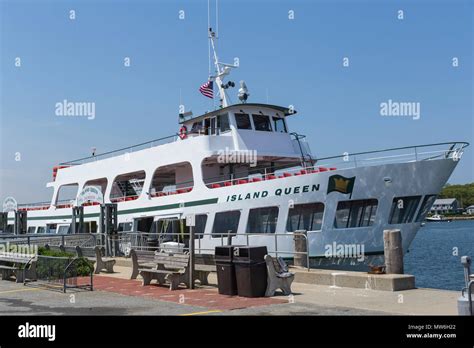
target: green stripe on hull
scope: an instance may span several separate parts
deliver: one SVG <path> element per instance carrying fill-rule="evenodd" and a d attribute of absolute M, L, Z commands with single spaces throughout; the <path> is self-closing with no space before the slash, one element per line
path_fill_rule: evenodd
<path fill-rule="evenodd" d="M 181 203 L 177 203 L 158 206 L 142 208 L 138 208 L 125 210 L 119 210 L 117 215 L 122 215 L 136 213 L 167 210 L 171 209 L 175 209 L 185 207 L 202 206 L 200 205 L 214 204 L 218 202 L 218 198 L 213 198 L 211 199 L 200 200 Z M 33 217 L 27 217 L 27 220 L 46 220 L 71 219 L 71 215 L 63 215 L 59 216 L 55 216 Z M 89 214 L 84 214 L 84 218 L 89 218 L 98 217 L 101 215 L 98 213 L 91 213 Z M 14 220 L 14 218 L 10 218 L 7 220 Z"/>

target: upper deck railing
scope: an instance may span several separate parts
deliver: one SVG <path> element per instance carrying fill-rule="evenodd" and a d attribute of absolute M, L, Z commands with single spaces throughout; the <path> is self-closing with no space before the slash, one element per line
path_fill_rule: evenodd
<path fill-rule="evenodd" d="M 177 133 L 172 135 L 156 139 L 146 142 L 122 148 L 99 154 L 78 159 L 71 161 L 60 163 L 60 165 L 64 165 L 69 166 L 79 165 L 104 159 L 117 156 L 122 154 L 122 155 L 133 152 L 169 143 L 176 141 L 179 136 Z"/>
<path fill-rule="evenodd" d="M 465 142 L 448 142 L 444 143 L 410 146 L 355 153 L 345 153 L 335 156 L 320 158 L 316 157 L 312 159 L 315 165 L 311 165 L 303 161 L 301 163 L 289 164 L 281 167 L 275 166 L 270 168 L 260 167 L 251 168 L 248 173 L 240 172 L 236 172 L 230 177 L 221 176 L 205 178 L 206 185 L 210 188 L 216 188 L 264 181 L 308 174 L 312 174 L 330 171 L 396 163 L 405 163 L 440 159 L 447 158 L 457 161 L 461 158 L 463 151 L 470 143 Z"/>
<path fill-rule="evenodd" d="M 175 134 L 165 137 L 156 139 L 146 142 L 122 148 L 99 154 L 65 162 L 59 164 L 59 166 L 74 166 L 97 161 L 142 150 L 144 149 L 151 148 L 176 141 L 178 140 L 180 134 Z M 205 136 L 214 135 L 218 135 L 229 132 L 227 131 L 221 132 L 217 127 L 212 134 L 209 130 L 202 129 L 197 131 L 193 130 L 188 130 L 183 134 L 187 137 Z M 295 133 L 288 133 L 300 142 L 300 151 L 307 153 L 309 148 L 306 142 L 306 136 Z"/>
<path fill-rule="evenodd" d="M 336 170 L 394 163 L 402 163 L 442 159 L 451 159 L 455 161 L 460 159 L 464 149 L 470 144 L 467 142 L 447 142 L 443 143 L 410 146 L 371 151 L 352 153 L 345 153 L 335 156 L 318 158 L 318 157 L 313 158 L 315 164 L 311 166 L 304 163 L 300 166 L 296 163 L 291 168 L 287 165 L 283 167 L 261 168 L 252 168 L 252 172 L 245 173 L 237 173 L 231 178 L 225 178 L 221 176 L 207 179 L 205 183 L 208 188 L 215 188 L 244 183 L 250 183 L 270 179 L 283 178 L 294 175 L 309 174 L 331 170 Z M 22 208 L 31 207 L 49 207 L 49 202 L 43 203 L 22 204 L 18 206 Z M 260 178 L 255 178 L 256 172 L 260 172 Z"/>

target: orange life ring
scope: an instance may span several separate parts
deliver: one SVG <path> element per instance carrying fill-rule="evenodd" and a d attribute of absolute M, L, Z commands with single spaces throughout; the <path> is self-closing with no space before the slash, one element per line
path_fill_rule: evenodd
<path fill-rule="evenodd" d="M 180 129 L 179 132 L 179 136 L 182 140 L 186 138 L 187 136 L 187 127 L 183 125 Z"/>

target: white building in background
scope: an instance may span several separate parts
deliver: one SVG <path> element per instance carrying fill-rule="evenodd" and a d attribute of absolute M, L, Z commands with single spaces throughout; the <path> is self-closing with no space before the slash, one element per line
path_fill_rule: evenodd
<path fill-rule="evenodd" d="M 445 213 L 456 212 L 459 207 L 459 203 L 456 198 L 448 198 L 444 199 L 436 199 L 432 207 L 431 208 L 431 213 L 436 214 L 441 214 Z"/>
<path fill-rule="evenodd" d="M 474 205 L 469 205 L 471 206 L 468 206 L 465 210 L 466 213 L 469 214 L 474 214 Z"/>

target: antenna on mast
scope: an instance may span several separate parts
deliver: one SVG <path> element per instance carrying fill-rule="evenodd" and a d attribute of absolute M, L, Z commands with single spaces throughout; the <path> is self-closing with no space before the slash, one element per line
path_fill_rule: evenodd
<path fill-rule="evenodd" d="M 215 40 L 217 39 L 216 34 L 210 27 L 209 29 L 209 38 L 211 46 L 213 53 L 214 62 L 216 74 L 215 76 L 210 76 L 211 79 L 215 80 L 219 93 L 220 103 L 222 108 L 229 106 L 225 89 L 236 86 L 234 82 L 230 81 L 224 84 L 224 80 L 225 76 L 229 75 L 232 68 L 236 68 L 237 66 L 220 62 L 219 61 L 216 49 L 216 44 Z"/>
<path fill-rule="evenodd" d="M 213 76 L 209 76 L 209 79 L 215 81 L 219 92 L 220 106 L 222 108 L 228 107 L 228 97 L 225 90 L 231 87 L 235 87 L 235 83 L 231 81 L 224 83 L 225 76 L 229 75 L 231 70 L 238 67 L 238 65 L 232 64 L 227 64 L 219 61 L 216 48 L 217 44 L 216 40 L 218 39 L 217 29 L 215 33 L 210 25 L 209 14 L 210 14 L 209 7 L 209 0 L 208 3 L 208 36 L 211 49 L 212 47 L 214 65 L 216 74 Z M 218 26 L 218 5 L 216 0 L 216 19 L 215 17 L 216 26 Z M 209 56 L 210 59 L 210 53 Z"/>

